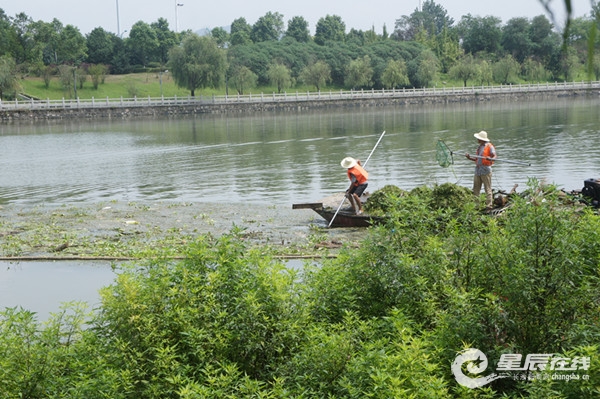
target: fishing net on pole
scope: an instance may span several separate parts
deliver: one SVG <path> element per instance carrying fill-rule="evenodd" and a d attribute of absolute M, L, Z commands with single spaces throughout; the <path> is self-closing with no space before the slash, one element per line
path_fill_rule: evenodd
<path fill-rule="evenodd" d="M 441 167 L 446 168 L 453 164 L 452 151 L 448 147 L 442 140 L 438 140 L 436 147 L 436 159 Z"/>

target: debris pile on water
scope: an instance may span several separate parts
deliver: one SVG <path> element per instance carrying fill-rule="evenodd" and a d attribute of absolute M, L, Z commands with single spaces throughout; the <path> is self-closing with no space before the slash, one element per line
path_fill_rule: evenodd
<path fill-rule="evenodd" d="M 468 188 L 449 183 L 445 183 L 431 188 L 427 186 L 419 186 L 409 191 L 404 190 L 394 185 L 387 185 L 371 194 L 365 205 L 365 211 L 373 215 L 386 215 L 401 207 L 404 200 L 418 201 L 425 205 L 435 209 L 461 209 L 468 203 L 473 201 L 472 193 Z"/>
<path fill-rule="evenodd" d="M 430 204 L 433 208 L 440 209 L 444 208 L 457 209 L 461 209 L 468 203 L 473 202 L 473 196 L 472 191 L 465 187 L 450 183 L 443 183 L 445 184 L 438 185 L 434 187 L 431 193 L 431 200 Z"/>

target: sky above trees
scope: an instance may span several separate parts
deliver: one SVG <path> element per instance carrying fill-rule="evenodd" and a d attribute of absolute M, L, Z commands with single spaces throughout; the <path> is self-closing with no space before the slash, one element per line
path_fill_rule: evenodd
<path fill-rule="evenodd" d="M 381 33 L 384 23 L 389 31 L 393 31 L 395 20 L 404 15 L 409 15 L 419 7 L 419 0 L 413 0 L 401 2 L 391 2 L 384 0 L 372 0 L 368 2 L 350 2 L 339 0 L 322 1 L 310 0 L 299 2 L 284 2 L 273 0 L 262 0 L 258 2 L 232 0 L 225 3 L 217 2 L 204 2 L 181 0 L 108 0 L 92 2 L 77 0 L 22 0 L 18 2 L 6 2 L 0 6 L 8 16 L 13 17 L 22 11 L 35 20 L 49 22 L 56 18 L 64 24 L 74 25 L 85 35 L 98 26 L 110 32 L 121 33 L 126 36 L 134 23 L 141 20 L 150 23 L 162 17 L 167 19 L 172 30 L 190 30 L 194 31 L 230 25 L 236 18 L 243 17 L 251 24 L 269 11 L 282 13 L 286 22 L 295 16 L 303 16 L 309 23 L 312 34 L 319 19 L 328 15 L 339 15 L 349 29 L 368 30 L 374 27 L 376 32 Z M 514 17 L 526 17 L 531 18 L 542 14 L 548 16 L 540 0 L 469 0 L 447 0 L 435 2 L 447 10 L 449 16 L 457 22 L 463 15 L 484 16 L 490 15 L 500 18 L 505 22 Z M 574 17 L 589 15 L 592 0 L 572 0 Z M 563 0 L 549 0 L 551 8 L 556 18 L 555 24 L 560 27 L 565 16 Z M 117 21 L 117 3 L 119 11 Z"/>

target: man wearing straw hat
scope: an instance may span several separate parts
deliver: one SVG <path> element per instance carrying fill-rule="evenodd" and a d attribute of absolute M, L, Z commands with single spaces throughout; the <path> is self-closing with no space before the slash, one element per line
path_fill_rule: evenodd
<path fill-rule="evenodd" d="M 355 212 L 359 216 L 362 212 L 362 204 L 360 198 L 367 186 L 368 172 L 361 166 L 360 161 L 350 157 L 346 157 L 341 162 L 341 166 L 347 170 L 347 174 L 350 181 L 350 186 L 346 191 L 345 195 L 352 205 Z"/>
<path fill-rule="evenodd" d="M 474 136 L 478 141 L 479 145 L 476 152 L 476 156 L 471 156 L 469 153 L 465 154 L 466 158 L 475 162 L 476 163 L 473 187 L 473 194 L 478 196 L 481 190 L 482 183 L 486 194 L 486 209 L 488 210 L 492 209 L 493 202 L 492 183 L 492 166 L 496 157 L 496 153 L 495 148 L 489 139 L 486 131 L 480 131 L 479 133 L 475 133 Z"/>

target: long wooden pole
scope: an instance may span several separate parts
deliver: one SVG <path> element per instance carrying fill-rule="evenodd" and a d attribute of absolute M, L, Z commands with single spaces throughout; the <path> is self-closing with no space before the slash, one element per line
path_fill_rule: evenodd
<path fill-rule="evenodd" d="M 384 130 L 383 132 L 367 158 L 367 160 L 361 166 L 366 169 L 366 166 L 372 155 L 377 147 L 381 141 L 386 132 Z M 341 202 L 329 223 L 328 227 L 331 227 L 344 202 L 345 198 L 346 197 L 344 197 Z"/>

